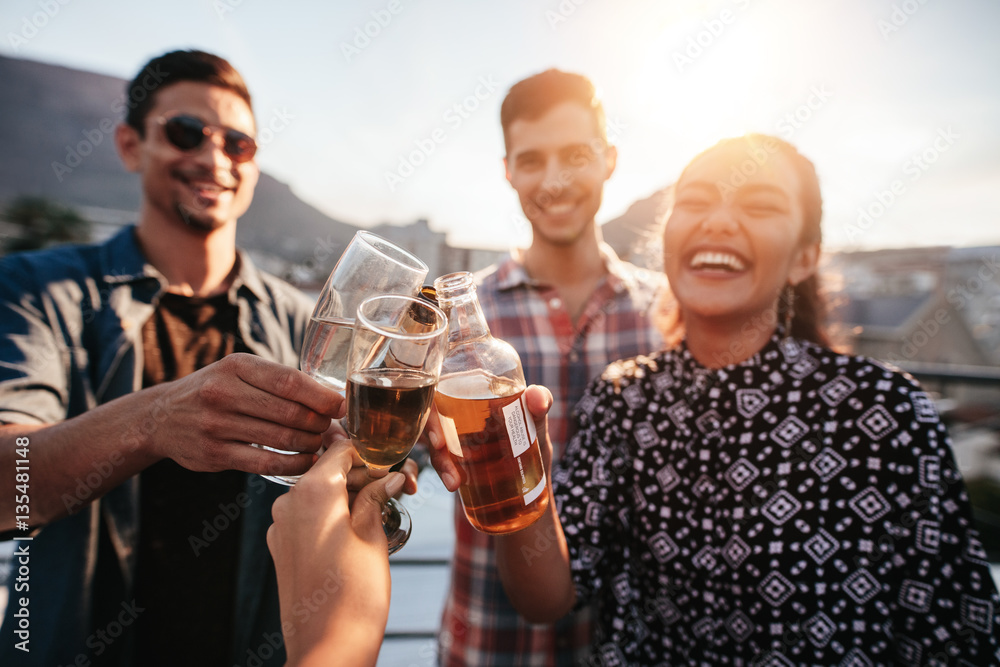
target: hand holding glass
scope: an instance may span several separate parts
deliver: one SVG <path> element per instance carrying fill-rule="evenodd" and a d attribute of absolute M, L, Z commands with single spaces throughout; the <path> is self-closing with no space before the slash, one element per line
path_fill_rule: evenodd
<path fill-rule="evenodd" d="M 306 331 L 300 358 L 300 369 L 312 377 L 341 392 L 345 389 L 347 377 L 347 360 L 356 311 L 361 302 L 370 297 L 383 294 L 417 294 L 430 270 L 420 259 L 386 240 L 367 231 L 359 231 L 344 251 L 330 275 L 319 297 Z M 300 476 L 263 476 L 267 479 L 286 485 L 293 485 Z M 264 447 L 273 451 L 291 454 L 295 453 Z"/>
<path fill-rule="evenodd" d="M 385 295 L 367 299 L 358 308 L 349 356 L 346 393 L 347 405 L 346 428 L 356 449 L 368 468 L 371 478 L 383 477 L 392 466 L 407 456 L 418 438 L 430 413 L 442 364 L 447 348 L 447 318 L 440 309 L 422 300 L 400 295 Z M 389 542 L 389 552 L 393 553 L 404 545 L 410 533 L 410 515 L 394 500 L 390 500 L 383 509 L 383 527 Z"/>

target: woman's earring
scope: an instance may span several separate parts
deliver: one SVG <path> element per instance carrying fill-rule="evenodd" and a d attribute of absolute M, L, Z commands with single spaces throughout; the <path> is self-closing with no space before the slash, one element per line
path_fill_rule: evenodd
<path fill-rule="evenodd" d="M 786 285 L 783 295 L 783 300 L 785 304 L 784 320 L 783 324 L 784 328 L 783 335 L 780 346 L 787 360 L 793 360 L 797 358 L 801 351 L 797 342 L 791 336 L 792 324 L 794 317 L 794 311 L 795 293 L 793 285 Z"/>
<path fill-rule="evenodd" d="M 791 335 L 792 323 L 794 316 L 795 295 L 794 286 L 790 285 L 786 285 L 784 293 L 786 308 L 785 306 L 784 327 L 784 337 L 788 339 Z"/>

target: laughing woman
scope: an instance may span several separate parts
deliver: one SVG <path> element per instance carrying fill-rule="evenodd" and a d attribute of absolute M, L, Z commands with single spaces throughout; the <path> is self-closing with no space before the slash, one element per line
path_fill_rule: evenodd
<path fill-rule="evenodd" d="M 578 433 L 553 477 L 554 511 L 526 530 L 498 539 L 498 564 L 511 600 L 529 620 L 546 623 L 578 605 L 596 603 L 598 619 L 593 652 L 596 665 L 752 665 L 997 664 L 1000 602 L 975 531 L 963 482 L 954 464 L 948 437 L 931 400 L 912 379 L 873 360 L 833 352 L 824 333 L 816 273 L 820 250 L 821 199 L 815 169 L 793 146 L 772 137 L 756 135 L 723 141 L 695 158 L 681 174 L 664 234 L 665 270 L 677 303 L 665 326 L 672 348 L 615 364 L 593 383 L 577 409 Z M 550 399 L 542 388 L 528 391 L 533 413 L 543 414 Z"/>

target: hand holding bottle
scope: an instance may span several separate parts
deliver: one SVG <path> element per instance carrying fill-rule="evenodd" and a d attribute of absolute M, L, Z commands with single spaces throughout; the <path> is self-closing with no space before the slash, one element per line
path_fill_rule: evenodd
<path fill-rule="evenodd" d="M 438 474 L 448 491 L 458 491 L 461 481 L 461 472 L 454 458 L 448 450 L 436 409 L 431 414 L 424 431 L 425 440 L 429 443 L 430 464 Z M 524 392 L 524 400 L 535 427 L 547 477 L 550 474 L 553 448 L 549 437 L 547 425 L 547 414 L 552 405 L 553 399 L 550 390 L 541 385 L 529 385 Z"/>
<path fill-rule="evenodd" d="M 453 488 L 456 481 L 467 517 L 473 526 L 484 533 L 502 534 L 521 530 L 538 519 L 548 507 L 547 478 L 538 441 L 536 425 L 526 408 L 525 383 L 519 357 L 510 345 L 492 337 L 477 298 L 471 273 L 461 272 L 439 277 L 434 284 L 439 305 L 449 317 L 448 347 L 435 397 L 436 415 L 433 440 L 442 478 L 448 488 Z M 440 455 L 442 442 L 453 465 L 445 465 Z"/>

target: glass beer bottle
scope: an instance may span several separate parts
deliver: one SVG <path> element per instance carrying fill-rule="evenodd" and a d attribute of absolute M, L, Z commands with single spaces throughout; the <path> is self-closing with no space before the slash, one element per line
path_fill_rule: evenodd
<path fill-rule="evenodd" d="M 477 297 L 471 273 L 460 272 L 445 275 L 435 280 L 436 300 L 449 319 L 448 347 L 435 397 L 435 401 L 448 448 L 461 473 L 460 496 L 468 519 L 475 528 L 486 533 L 498 534 L 514 532 L 530 525 L 546 511 L 549 499 L 543 462 L 533 422 L 522 397 L 526 386 L 519 357 L 511 345 L 492 337 Z"/>

